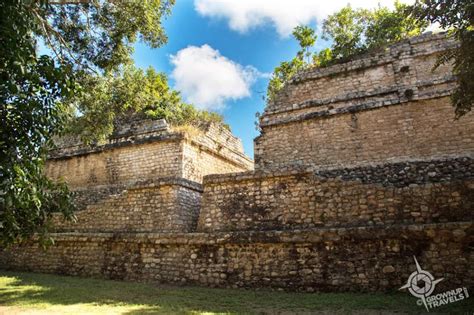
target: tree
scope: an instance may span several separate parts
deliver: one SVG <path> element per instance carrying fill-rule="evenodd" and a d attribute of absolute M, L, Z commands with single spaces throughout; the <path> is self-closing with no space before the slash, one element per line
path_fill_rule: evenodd
<path fill-rule="evenodd" d="M 2 44 L 0 48 L 0 200 L 0 242 L 5 245 L 20 241 L 36 233 L 46 235 L 51 215 L 54 211 L 60 211 L 68 218 L 72 218 L 73 207 L 70 194 L 63 184 L 50 182 L 44 175 L 43 168 L 47 150 L 51 145 L 51 137 L 61 133 L 67 117 L 73 110 L 66 104 L 76 104 L 72 99 L 81 91 L 79 85 L 87 82 L 88 78 L 103 74 L 107 76 L 129 62 L 133 43 L 139 38 L 153 47 L 158 47 L 167 40 L 161 25 L 162 17 L 167 15 L 174 1 L 103 1 L 93 0 L 87 3 L 65 4 L 61 1 L 56 2 L 25 0 L 5 0 L 0 3 L 2 18 L 0 25 L 0 37 Z M 53 57 L 37 53 L 38 39 L 42 40 L 51 51 Z"/>
<path fill-rule="evenodd" d="M 185 104 L 177 91 L 172 90 L 169 86 L 167 76 L 163 73 L 156 72 L 153 68 L 149 68 L 145 71 L 130 65 L 104 75 L 87 77 L 82 79 L 84 92 L 71 101 L 78 103 L 76 109 L 81 113 L 71 123 L 68 131 L 75 134 L 79 134 L 85 143 L 95 143 L 105 140 L 113 132 L 115 123 L 123 118 L 137 115 L 154 119 L 164 118 L 172 125 L 192 124 L 197 126 L 202 123 L 213 121 L 223 124 L 223 119 L 221 115 L 199 110 L 189 104 Z"/>
<path fill-rule="evenodd" d="M 307 26 L 296 26 L 292 33 L 295 38 L 299 42 L 300 50 L 298 53 L 299 60 L 304 60 L 306 57 L 306 63 L 309 63 L 309 59 L 312 53 L 311 54 L 310 48 L 314 46 L 316 42 L 317 38 L 314 30 Z"/>
<path fill-rule="evenodd" d="M 427 28 L 429 24 L 428 21 L 417 19 L 410 15 L 406 15 L 406 11 L 410 8 L 408 5 L 395 1 L 394 5 L 395 9 L 391 10 L 385 7 L 381 7 L 371 12 L 370 17 L 367 22 L 367 27 L 365 31 L 365 35 L 366 49 L 368 50 L 403 40 L 403 39 L 419 35 Z"/>
<path fill-rule="evenodd" d="M 139 38 L 153 48 L 159 47 L 168 41 L 161 23 L 162 18 L 168 16 L 175 0 L 153 0 L 141 1 L 137 0 L 121 1 L 112 1 L 90 0 L 91 1 L 65 4 L 61 1 L 49 2 L 53 4 L 40 7 L 34 6 L 30 7 L 42 29 L 40 35 L 57 56 L 82 69 L 97 69 L 107 71 L 115 70 L 120 65 L 130 63 L 131 59 L 132 46 Z"/>
<path fill-rule="evenodd" d="M 86 3 L 71 5 L 50 5 L 38 19 L 46 33 L 43 37 L 46 43 L 60 60 L 65 60 L 74 66 L 77 81 L 82 87 L 82 93 L 76 93 L 74 98 L 68 100 L 71 112 L 79 113 L 80 117 L 74 117 L 69 124 L 75 127 L 67 130 L 80 134 L 86 142 L 94 142 L 106 139 L 113 132 L 114 121 L 124 116 L 134 114 L 141 115 L 143 110 L 148 117 L 168 119 L 170 123 L 191 123 L 188 118 L 192 116 L 199 121 L 206 120 L 223 121 L 221 115 L 191 109 L 192 105 L 186 105 L 182 103 L 178 93 L 171 91 L 165 76 L 148 70 L 146 75 L 133 67 L 131 60 L 132 44 L 139 38 L 152 47 L 160 47 L 167 39 L 160 21 L 169 14 L 175 0 L 161 0 L 103 1 L 93 0 Z M 153 113 L 147 108 L 152 105 L 156 107 Z M 187 115 L 185 120 L 183 112 Z M 141 82 L 147 82 L 146 86 Z M 63 3 L 59 0 L 57 4 Z"/>
<path fill-rule="evenodd" d="M 328 17 L 323 24 L 323 35 L 325 39 L 333 40 L 333 44 L 331 48 L 333 59 L 338 60 L 345 59 L 353 55 L 357 54 L 411 37 L 421 34 L 424 29 L 428 26 L 428 22 L 406 15 L 406 10 L 410 7 L 395 0 L 393 11 L 386 7 L 379 7 L 373 10 L 357 9 L 352 9 L 349 5 Z"/>
<path fill-rule="evenodd" d="M 365 51 L 366 47 L 363 37 L 369 20 L 371 15 L 369 11 L 364 9 L 353 9 L 348 5 L 339 11 L 328 17 L 323 23 L 323 39 L 332 40 L 333 44 L 331 48 L 333 58 L 342 58 Z"/>
<path fill-rule="evenodd" d="M 456 117 L 459 118 L 467 113 L 472 109 L 474 101 L 474 4 L 472 0 L 417 0 L 415 4 L 407 11 L 409 17 L 432 23 L 438 23 L 444 29 L 448 29 L 448 35 L 453 38 L 459 41 L 459 46 L 448 51 L 441 55 L 436 66 L 449 62 L 453 62 L 453 73 L 457 76 L 458 86 L 451 97 L 455 112 Z"/>
<path fill-rule="evenodd" d="M 289 62 L 285 61 L 275 68 L 269 83 L 267 90 L 267 99 L 270 101 L 274 100 L 277 93 L 291 77 L 293 77 L 296 73 L 310 64 L 311 57 L 312 53 L 310 49 L 315 45 L 317 38 L 313 29 L 307 26 L 297 26 L 292 33 L 299 43 L 300 49 L 295 57 Z"/>
<path fill-rule="evenodd" d="M 69 218 L 72 216 L 72 206 L 69 193 L 64 185 L 51 182 L 42 174 L 46 147 L 53 134 L 57 133 L 65 117 L 60 100 L 71 95 L 75 87 L 69 65 L 58 64 L 49 56 L 37 56 L 35 39 L 33 34 L 40 31 L 32 13 L 25 4 L 19 1 L 2 1 L 0 7 L 3 17 L 0 23 L 0 36 L 2 44 L 0 48 L 0 179 L 0 243 L 9 244 L 23 239 L 35 233 L 45 236 L 47 224 L 52 212 L 59 211 Z"/>

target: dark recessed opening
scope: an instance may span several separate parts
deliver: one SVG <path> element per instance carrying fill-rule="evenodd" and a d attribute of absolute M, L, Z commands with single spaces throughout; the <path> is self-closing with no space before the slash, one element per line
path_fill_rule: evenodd
<path fill-rule="evenodd" d="M 403 73 L 405 73 L 409 71 L 409 66 L 404 66 L 402 67 L 401 67 L 400 71 Z"/>
<path fill-rule="evenodd" d="M 406 92 L 404 93 L 406 98 L 410 99 L 411 98 L 414 96 L 414 91 L 412 89 L 408 89 L 404 91 Z"/>

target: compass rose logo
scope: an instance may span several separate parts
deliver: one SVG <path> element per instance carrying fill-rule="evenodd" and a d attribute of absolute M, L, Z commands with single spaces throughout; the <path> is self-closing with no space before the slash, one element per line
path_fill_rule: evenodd
<path fill-rule="evenodd" d="M 426 302 L 426 298 L 431 295 L 435 288 L 436 284 L 443 280 L 443 278 L 435 280 L 432 274 L 427 271 L 422 269 L 414 256 L 415 265 L 417 270 L 410 275 L 406 284 L 400 288 L 400 290 L 408 288 L 409 292 L 414 296 L 420 299 L 424 305 L 428 312 L 429 310 Z"/>

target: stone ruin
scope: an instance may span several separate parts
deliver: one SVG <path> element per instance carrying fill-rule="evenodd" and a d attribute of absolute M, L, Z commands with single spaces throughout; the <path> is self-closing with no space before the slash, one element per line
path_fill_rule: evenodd
<path fill-rule="evenodd" d="M 77 223 L 65 222 L 59 217 L 55 218 L 54 245 L 45 251 L 34 241 L 0 251 L 0 268 L 130 280 L 228 287 L 268 287 L 310 291 L 382 291 L 398 289 L 415 269 L 413 256 L 437 278 L 444 277 L 439 286 L 474 286 L 474 115 L 470 113 L 456 122 L 449 97 L 456 86 L 449 64 L 432 70 L 439 53 L 456 45 L 442 34 L 428 34 L 407 40 L 356 60 L 326 68 L 308 70 L 296 76 L 280 93 L 275 102 L 269 105 L 260 119 L 261 135 L 255 139 L 255 165 L 243 152 L 241 142 L 227 130 L 211 123 L 204 132 L 194 134 L 172 130 L 162 121 L 137 121 L 121 126 L 106 144 L 90 147 L 65 139 L 50 155 L 46 173 L 53 178 L 63 178 L 75 193 L 78 206 Z"/>
<path fill-rule="evenodd" d="M 56 231 L 95 232 L 195 232 L 200 210 L 203 190 L 202 181 L 205 175 L 247 171 L 253 169 L 253 161 L 244 155 L 241 141 L 224 128 L 215 124 L 209 124 L 204 132 L 192 129 L 188 131 L 173 131 L 164 120 L 138 120 L 120 126 L 108 143 L 91 148 L 69 139 L 59 144 L 59 148 L 51 153 L 45 169 L 50 178 L 62 178 L 74 190 L 76 203 L 80 211 L 76 212 L 77 223 L 65 222 L 58 214 L 54 224 Z"/>

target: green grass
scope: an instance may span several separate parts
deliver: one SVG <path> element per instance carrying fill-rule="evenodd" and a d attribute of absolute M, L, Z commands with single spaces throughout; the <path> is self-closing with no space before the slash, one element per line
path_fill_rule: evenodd
<path fill-rule="evenodd" d="M 19 272 L 0 271 L 0 313 L 17 314 L 211 314 L 215 313 L 238 314 L 345 314 L 355 311 L 359 314 L 382 314 L 407 313 L 422 314 L 424 309 L 416 305 L 416 299 L 405 292 L 398 292 L 391 294 L 325 293 L 290 293 L 266 290 L 218 289 L 195 287 L 184 287 L 125 282 Z M 437 310 L 438 313 L 474 314 L 474 297 L 464 301 L 452 304 Z"/>

